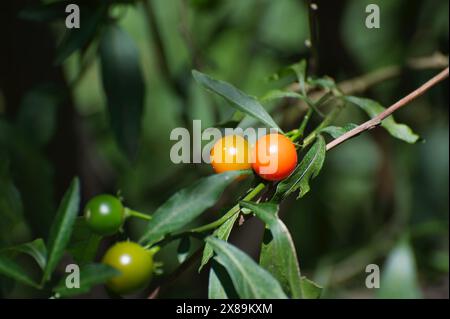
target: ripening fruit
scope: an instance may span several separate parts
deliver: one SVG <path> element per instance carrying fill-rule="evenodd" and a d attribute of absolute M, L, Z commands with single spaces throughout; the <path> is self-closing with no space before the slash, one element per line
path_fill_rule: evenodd
<path fill-rule="evenodd" d="M 106 285 L 110 290 L 120 295 L 127 294 L 138 291 L 148 285 L 152 277 L 154 267 L 153 258 L 154 252 L 146 249 L 134 242 L 119 242 L 110 248 L 105 254 L 101 262 L 110 266 L 121 272 L 121 274 L 114 277 L 107 282 Z"/>
<path fill-rule="evenodd" d="M 251 169 L 249 144 L 242 136 L 236 135 L 227 135 L 216 142 L 211 151 L 211 165 L 216 173 L 221 173 L 227 171 Z"/>
<path fill-rule="evenodd" d="M 85 205 L 84 215 L 87 223 L 90 229 L 97 234 L 105 236 L 114 234 L 119 230 L 123 223 L 124 219 L 124 208 L 120 200 L 112 195 L 104 194 L 94 197 Z"/>
<path fill-rule="evenodd" d="M 297 165 L 297 153 L 293 142 L 283 135 L 279 134 L 269 134 L 260 138 L 255 145 L 253 161 L 252 167 L 257 174 L 264 179 L 270 181 L 279 181 L 290 175 Z"/>

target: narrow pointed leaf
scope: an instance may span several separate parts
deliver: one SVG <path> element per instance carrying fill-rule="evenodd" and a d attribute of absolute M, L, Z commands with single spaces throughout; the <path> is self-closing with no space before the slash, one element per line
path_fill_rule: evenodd
<path fill-rule="evenodd" d="M 319 285 L 311 280 L 303 276 L 302 278 L 301 276 L 301 281 L 302 293 L 303 299 L 316 299 L 320 298 L 323 288 Z"/>
<path fill-rule="evenodd" d="M 299 189 L 299 197 L 303 197 L 310 189 L 309 182 L 318 175 L 323 165 L 325 159 L 326 147 L 325 141 L 323 137 L 319 135 L 316 141 L 290 176 L 278 184 L 273 200 L 278 201 L 288 196 Z"/>
<path fill-rule="evenodd" d="M 301 60 L 300 62 L 292 65 L 289 68 L 293 70 L 297 77 L 297 79 L 299 83 L 301 92 L 305 95 L 306 95 L 305 81 L 306 79 L 306 70 L 307 64 L 305 60 Z"/>
<path fill-rule="evenodd" d="M 0 274 L 17 281 L 23 284 L 39 289 L 39 285 L 31 278 L 21 266 L 12 259 L 4 254 L 0 254 Z"/>
<path fill-rule="evenodd" d="M 258 204 L 250 202 L 241 202 L 241 206 L 249 209 L 266 224 L 269 229 L 266 229 L 261 249 L 260 259 L 259 264 L 271 273 L 280 283 L 284 291 L 293 298 L 302 298 L 301 275 L 296 250 L 291 236 L 286 226 L 278 217 L 278 205 L 271 203 Z"/>
<path fill-rule="evenodd" d="M 0 249 L 0 253 L 7 252 L 17 253 L 17 252 L 26 254 L 30 256 L 34 259 L 41 269 L 45 268 L 47 257 L 47 250 L 45 244 L 43 240 L 39 238 L 33 241 L 15 246 L 6 248 L 1 250 Z"/>
<path fill-rule="evenodd" d="M 183 189 L 176 193 L 156 210 L 148 224 L 145 232 L 139 241 L 142 243 L 150 244 L 160 240 L 166 235 L 178 230 L 192 221 L 208 208 L 214 205 L 221 195 L 225 188 L 239 176 L 249 174 L 249 171 L 230 171 L 220 174 L 212 175 L 201 179 L 189 187 Z"/>
<path fill-rule="evenodd" d="M 405 124 L 401 124 L 397 123 L 392 115 L 385 119 L 381 122 L 381 126 L 387 130 L 391 136 L 404 141 L 411 144 L 415 143 L 419 140 L 419 136 L 413 132 L 411 128 Z M 369 99 L 356 97 L 352 96 L 349 96 L 344 99 L 358 106 L 362 109 L 372 118 L 383 112 L 385 108 L 377 102 Z"/>
<path fill-rule="evenodd" d="M 72 228 L 78 213 L 80 198 L 80 187 L 78 178 L 75 178 L 66 192 L 60 204 L 54 221 L 51 227 L 47 246 L 48 250 L 48 258 L 44 273 L 44 280 L 49 280 L 52 273 L 63 256 L 66 247 L 70 239 Z"/>
<path fill-rule="evenodd" d="M 239 297 L 234 287 L 231 279 L 225 268 L 222 265 L 213 260 L 209 275 L 208 292 L 208 299 L 235 299 L 239 298 Z"/>
<path fill-rule="evenodd" d="M 280 285 L 276 279 L 267 271 L 256 263 L 246 254 L 234 246 L 226 242 L 214 237 L 208 237 L 206 240 L 211 246 L 216 254 L 215 260 L 225 267 L 233 283 L 234 287 L 240 298 L 247 299 L 265 299 L 272 298 L 283 299 L 287 298 Z"/>
<path fill-rule="evenodd" d="M 265 124 L 269 127 L 281 130 L 264 108 L 256 99 L 248 95 L 226 82 L 217 80 L 203 73 L 193 70 L 192 73 L 195 80 L 204 87 L 226 99 L 227 101 L 231 102 L 232 106 L 258 120 Z"/>

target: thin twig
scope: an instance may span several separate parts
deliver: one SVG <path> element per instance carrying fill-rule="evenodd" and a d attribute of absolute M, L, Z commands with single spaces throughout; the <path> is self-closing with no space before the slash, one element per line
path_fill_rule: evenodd
<path fill-rule="evenodd" d="M 345 94 L 353 94 L 366 91 L 369 88 L 377 84 L 398 76 L 403 72 L 403 67 L 399 65 L 391 65 L 372 72 L 363 76 L 354 78 L 350 80 L 344 81 L 338 85 L 341 91 Z M 415 70 L 432 69 L 441 69 L 448 66 L 448 57 L 438 52 L 436 52 L 429 56 L 411 58 L 407 60 L 406 65 L 407 68 Z"/>
<path fill-rule="evenodd" d="M 437 75 L 412 92 L 395 103 L 378 115 L 370 120 L 362 124 L 332 141 L 328 143 L 326 147 L 327 151 L 333 148 L 349 139 L 358 135 L 365 131 L 372 129 L 380 125 L 382 121 L 389 116 L 394 112 L 412 101 L 422 95 L 432 87 L 447 78 L 449 74 L 449 69 L 448 67 Z"/>

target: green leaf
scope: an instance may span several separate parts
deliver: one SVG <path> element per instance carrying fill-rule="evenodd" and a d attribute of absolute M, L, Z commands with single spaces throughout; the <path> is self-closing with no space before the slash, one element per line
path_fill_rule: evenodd
<path fill-rule="evenodd" d="M 396 138 L 404 141 L 408 143 L 415 143 L 419 140 L 419 136 L 413 132 L 411 128 L 404 124 L 400 124 L 396 122 L 392 115 L 385 119 L 381 122 L 381 126 L 387 130 L 392 136 Z M 375 101 L 369 99 L 356 97 L 352 96 L 348 96 L 344 98 L 350 102 L 358 106 L 362 109 L 372 118 L 376 117 L 379 114 L 385 110 L 385 108 Z"/>
<path fill-rule="evenodd" d="M 321 286 L 314 282 L 304 276 L 301 277 L 301 281 L 302 295 L 303 299 L 316 299 L 320 298 L 323 289 Z"/>
<path fill-rule="evenodd" d="M 21 266 L 12 259 L 6 255 L 2 254 L 0 257 L 0 274 L 6 276 L 15 280 L 21 283 L 35 288 L 40 289 L 39 285 L 31 278 Z"/>
<path fill-rule="evenodd" d="M 67 276 L 71 276 L 69 274 L 59 282 L 59 284 L 54 288 L 54 292 L 60 296 L 58 297 L 70 297 L 86 293 L 90 291 L 93 287 L 104 283 L 113 277 L 118 275 L 121 273 L 112 267 L 104 264 L 89 264 L 85 266 L 80 268 L 80 284 L 79 288 L 68 288 L 66 284 Z"/>
<path fill-rule="evenodd" d="M 309 102 L 308 98 L 301 94 L 296 92 L 291 91 L 287 91 L 276 89 L 277 90 L 272 90 L 270 91 L 261 98 L 262 101 L 268 101 L 276 99 L 291 98 L 300 99 L 306 102 Z"/>
<path fill-rule="evenodd" d="M 278 201 L 288 196 L 297 190 L 299 190 L 299 194 L 298 198 L 303 197 L 310 189 L 309 182 L 318 175 L 323 165 L 325 159 L 326 147 L 325 141 L 323 137 L 319 135 L 316 141 L 290 176 L 278 184 L 273 200 Z"/>
<path fill-rule="evenodd" d="M 214 269 L 212 268 L 211 267 L 209 276 L 208 293 L 208 298 L 211 299 L 228 299 L 228 296 L 217 275 Z"/>
<path fill-rule="evenodd" d="M 271 203 L 266 203 L 258 204 L 250 202 L 240 202 L 241 206 L 251 210 L 258 217 L 269 227 L 270 231 L 266 229 L 260 255 L 260 265 L 271 273 L 279 282 L 286 293 L 294 298 L 302 298 L 301 277 L 296 250 L 291 236 L 286 226 L 278 217 L 278 205 Z"/>
<path fill-rule="evenodd" d="M 233 285 L 233 283 L 229 275 L 226 270 L 222 265 L 215 261 L 213 261 L 211 267 L 209 275 L 208 294 L 208 299 L 238 299 L 239 297 Z"/>
<path fill-rule="evenodd" d="M 100 235 L 93 233 L 87 224 L 84 217 L 78 217 L 75 222 L 73 228 L 72 234 L 67 249 L 76 262 L 80 265 L 86 264 L 92 262 L 96 256 L 102 238 Z"/>
<path fill-rule="evenodd" d="M 212 247 L 217 256 L 214 259 L 223 266 L 225 267 L 233 283 L 234 287 L 240 298 L 247 299 L 263 299 L 272 298 L 283 299 L 287 297 L 277 280 L 267 271 L 261 267 L 246 254 L 234 246 L 214 237 L 208 237 L 206 240 Z"/>
<path fill-rule="evenodd" d="M 322 129 L 320 131 L 328 134 L 334 138 L 336 138 L 335 139 L 357 127 L 357 125 L 352 123 L 350 123 L 343 126 L 344 127 L 333 126 L 329 126 Z"/>
<path fill-rule="evenodd" d="M 211 236 L 214 236 L 222 240 L 227 241 L 231 232 L 232 229 L 236 221 L 239 216 L 239 212 L 238 212 L 232 216 L 227 220 L 219 227 L 215 229 Z M 213 250 L 211 246 L 207 243 L 206 244 L 203 253 L 200 267 L 199 268 L 199 273 L 203 267 L 208 263 L 210 259 L 213 255 Z"/>
<path fill-rule="evenodd" d="M 301 92 L 306 96 L 305 80 L 306 78 L 306 69 L 307 65 L 306 60 L 302 60 L 299 62 L 288 67 L 293 70 L 297 77 L 300 87 Z"/>
<path fill-rule="evenodd" d="M 389 298 L 405 298 L 410 299 L 417 298 L 421 298 L 421 293 L 418 282 L 417 275 L 417 269 L 415 261 L 414 254 L 410 245 L 407 240 L 402 240 L 390 253 L 385 263 L 381 273 L 381 280 L 380 287 L 377 292 L 377 296 L 384 299 Z"/>
<path fill-rule="evenodd" d="M 80 10 L 80 28 L 67 29 L 65 35 L 56 51 L 55 63 L 59 65 L 65 61 L 68 57 L 76 51 L 82 49 L 87 46 L 94 37 L 102 19 L 106 11 L 105 6 L 101 6 L 93 10 L 88 7 L 84 6 Z"/>
<path fill-rule="evenodd" d="M 77 216 L 80 198 L 80 187 L 78 178 L 74 178 L 69 188 L 66 192 L 60 204 L 54 221 L 50 230 L 48 242 L 48 258 L 44 273 L 43 280 L 46 281 L 50 279 L 53 272 L 64 253 L 64 251 L 70 239 L 73 225 Z"/>
<path fill-rule="evenodd" d="M 189 253 L 191 246 L 190 239 L 187 235 L 187 237 L 183 237 L 180 241 L 177 250 L 177 257 L 178 261 L 180 264 L 183 263 L 186 259 Z"/>
<path fill-rule="evenodd" d="M 205 210 L 215 204 L 225 188 L 239 176 L 249 174 L 249 171 L 231 171 L 220 174 L 217 174 L 206 177 L 199 180 L 191 186 L 181 190 L 172 196 L 162 205 L 156 210 L 148 224 L 145 232 L 140 241 L 141 243 L 152 244 L 162 239 L 165 235 L 178 230 L 196 218 Z"/>
<path fill-rule="evenodd" d="M 333 79 L 329 77 L 324 77 L 320 78 L 308 78 L 307 83 L 312 86 L 314 87 L 318 87 L 327 90 L 332 90 L 337 89 L 336 83 L 335 83 L 334 79 Z"/>
<path fill-rule="evenodd" d="M 245 113 L 267 125 L 268 127 L 275 128 L 281 131 L 281 130 L 264 108 L 255 98 L 247 95 L 230 84 L 222 81 L 216 80 L 209 76 L 193 69 L 192 73 L 195 80 L 204 87 L 221 96 L 231 103 L 236 109 Z"/>
<path fill-rule="evenodd" d="M 116 139 L 121 149 L 125 151 L 129 158 L 133 159 L 136 155 L 138 148 L 141 129 L 141 122 L 145 93 L 145 87 L 144 80 L 139 60 L 139 53 L 135 43 L 129 35 L 119 27 L 115 25 L 111 25 L 105 31 L 100 43 L 101 65 L 103 86 L 107 99 L 110 123 Z"/>
<path fill-rule="evenodd" d="M 307 65 L 306 60 L 302 60 L 297 63 L 284 67 L 275 73 L 268 77 L 268 80 L 279 80 L 291 75 L 295 75 L 296 78 L 300 85 L 302 94 L 303 92 L 304 94 L 306 90 L 305 86 L 306 74 L 306 69 Z"/>
<path fill-rule="evenodd" d="M 33 241 L 15 246 L 2 249 L 0 253 L 7 252 L 17 252 L 26 254 L 30 256 L 34 259 L 41 269 L 45 268 L 47 257 L 47 250 L 45 244 L 43 240 L 39 238 Z"/>

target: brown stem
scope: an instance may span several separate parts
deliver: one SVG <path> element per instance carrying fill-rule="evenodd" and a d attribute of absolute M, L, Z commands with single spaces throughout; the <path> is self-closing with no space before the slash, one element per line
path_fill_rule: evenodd
<path fill-rule="evenodd" d="M 328 143 L 326 147 L 327 151 L 348 140 L 360 134 L 365 131 L 372 129 L 381 124 L 382 120 L 383 120 L 389 116 L 394 112 L 412 101 L 422 95 L 432 87 L 447 78 L 449 74 L 449 69 L 448 67 L 432 78 L 415 90 L 392 105 L 384 111 L 375 117 L 368 121 L 362 124 L 332 141 Z"/>

